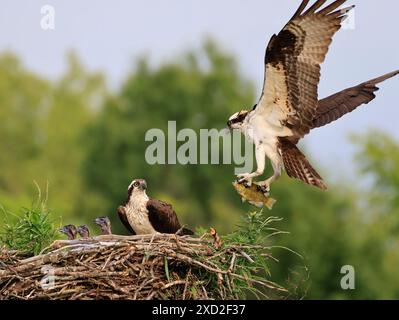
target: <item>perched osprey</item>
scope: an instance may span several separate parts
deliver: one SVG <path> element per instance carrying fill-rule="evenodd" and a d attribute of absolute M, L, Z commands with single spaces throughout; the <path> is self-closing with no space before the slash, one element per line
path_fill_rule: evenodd
<path fill-rule="evenodd" d="M 374 92 L 378 90 L 377 84 L 398 74 L 396 71 L 337 93 L 322 100 L 318 100 L 318 86 L 320 75 L 320 65 L 324 60 L 333 36 L 341 28 L 341 22 L 346 18 L 348 13 L 354 6 L 338 9 L 347 0 L 337 0 L 324 8 L 320 9 L 327 0 L 318 0 L 310 8 L 305 11 L 310 0 L 303 0 L 295 14 L 278 35 L 273 35 L 266 49 L 265 62 L 265 76 L 262 94 L 258 102 L 251 111 L 243 110 L 231 116 L 227 123 L 230 129 L 238 129 L 254 143 L 257 168 L 256 172 L 237 175 L 241 182 L 252 183 L 252 179 L 263 174 L 265 167 L 265 155 L 271 160 L 274 172 L 273 176 L 264 181 L 259 183 L 266 191 L 270 190 L 270 184 L 280 176 L 283 167 L 290 177 L 299 179 L 308 184 L 324 189 L 327 187 L 320 176 L 297 147 L 297 142 L 314 128 L 323 126 L 335 120 L 352 111 L 362 104 L 368 103 L 375 98 Z"/>
<path fill-rule="evenodd" d="M 146 193 L 147 185 L 146 181 L 143 179 L 137 179 L 132 181 L 128 188 L 128 196 L 124 206 L 120 206 L 118 209 L 118 214 L 120 219 L 127 229 L 133 234 L 152 234 L 157 232 L 162 233 L 175 233 L 181 229 L 181 234 L 188 235 L 194 234 L 191 230 L 181 227 L 176 214 L 171 205 L 161 201 L 149 198 Z"/>

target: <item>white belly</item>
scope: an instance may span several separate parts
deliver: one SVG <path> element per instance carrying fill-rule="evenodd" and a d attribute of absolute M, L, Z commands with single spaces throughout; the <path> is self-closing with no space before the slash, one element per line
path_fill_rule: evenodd
<path fill-rule="evenodd" d="M 287 136 L 291 135 L 291 130 L 285 127 L 280 125 L 278 126 L 273 124 L 265 119 L 261 117 L 257 116 L 252 118 L 247 126 L 246 135 L 253 143 L 257 146 L 261 145 L 264 151 L 266 156 L 273 162 L 277 168 L 281 162 L 281 157 L 277 147 L 279 137 Z"/>
<path fill-rule="evenodd" d="M 275 147 L 278 137 L 284 135 L 284 131 L 283 127 L 277 127 L 262 119 L 257 118 L 246 126 L 245 134 L 251 142 L 252 142 L 256 145 L 261 144 L 270 146 L 271 148 Z"/>
<path fill-rule="evenodd" d="M 145 205 L 146 201 L 145 203 L 129 203 L 126 207 L 126 215 L 130 225 L 131 225 L 137 235 L 146 234 L 152 234 L 157 232 L 152 226 L 149 220 L 148 216 L 148 212 Z"/>

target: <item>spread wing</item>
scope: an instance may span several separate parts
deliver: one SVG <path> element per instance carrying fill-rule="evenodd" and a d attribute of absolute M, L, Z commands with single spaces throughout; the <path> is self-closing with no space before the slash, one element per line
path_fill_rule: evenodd
<path fill-rule="evenodd" d="M 321 127 L 340 118 L 346 114 L 351 112 L 361 105 L 366 104 L 373 100 L 376 97 L 374 93 L 380 89 L 376 85 L 386 80 L 399 74 L 399 70 L 398 70 L 376 78 L 332 95 L 319 101 L 316 115 L 313 121 L 313 128 Z"/>
<path fill-rule="evenodd" d="M 155 230 L 161 233 L 176 233 L 181 227 L 176 214 L 171 205 L 162 201 L 156 200 L 151 198 L 147 203 L 147 207 L 149 219 L 151 223 Z"/>
<path fill-rule="evenodd" d="M 125 209 L 123 206 L 119 206 L 117 210 L 118 214 L 119 217 L 124 226 L 125 226 L 132 235 L 133 235 L 137 234 L 135 232 L 128 221 L 126 214 Z"/>
<path fill-rule="evenodd" d="M 320 65 L 324 60 L 332 40 L 333 35 L 340 29 L 342 21 L 347 17 L 346 15 L 354 6 L 343 9 L 336 9 L 348 0 L 338 0 L 319 10 L 327 0 L 317 0 L 308 10 L 304 11 L 310 0 L 303 0 L 298 10 L 279 34 L 272 37 L 266 49 L 265 62 L 265 78 L 262 95 L 254 113 L 265 117 L 270 123 L 279 127 L 283 126 L 289 129 L 294 141 L 304 136 L 312 127 L 318 104 L 318 96 L 317 91 L 320 75 Z"/>

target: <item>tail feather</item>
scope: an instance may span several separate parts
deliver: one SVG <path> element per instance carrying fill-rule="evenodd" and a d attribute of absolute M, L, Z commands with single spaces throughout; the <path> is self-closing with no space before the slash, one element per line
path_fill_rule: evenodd
<path fill-rule="evenodd" d="M 399 74 L 399 70 L 395 71 L 365 82 L 353 87 L 344 90 L 334 94 L 319 101 L 316 115 L 313 121 L 313 128 L 321 127 L 334 121 L 353 111 L 360 106 L 368 103 L 376 97 L 375 92 L 379 90 L 377 86 L 378 84 Z"/>
<path fill-rule="evenodd" d="M 317 187 L 323 190 L 328 189 L 324 183 L 322 178 L 312 166 L 306 158 L 296 146 L 296 145 L 289 141 L 288 139 L 280 138 L 279 148 L 281 153 L 285 169 L 287 173 L 291 178 L 295 178 L 300 180 L 306 183 Z"/>

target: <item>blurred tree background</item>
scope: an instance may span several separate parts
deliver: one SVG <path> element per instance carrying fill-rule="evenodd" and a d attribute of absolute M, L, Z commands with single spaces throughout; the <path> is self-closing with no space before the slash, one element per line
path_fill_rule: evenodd
<path fill-rule="evenodd" d="M 109 91 L 104 74 L 87 72 L 73 53 L 68 54 L 68 69 L 60 79 L 52 81 L 27 70 L 14 54 L 5 52 L 0 55 L 0 203 L 10 211 L 17 213 L 20 207 L 29 205 L 35 197 L 35 180 L 44 188 L 48 180 L 50 186 L 49 203 L 54 219 L 60 223 L 85 223 L 94 228 L 92 221 L 95 216 L 106 215 L 112 217 L 114 233 L 126 233 L 115 215 L 115 208 L 125 200 L 127 186 L 133 178 L 141 177 L 148 180 L 150 195 L 172 203 L 184 223 L 191 226 L 216 227 L 221 234 L 232 231 L 242 214 L 255 209 L 243 204 L 231 186 L 235 165 L 148 165 L 143 155 L 150 142 L 145 142 L 144 137 L 148 129 L 159 128 L 167 132 L 167 120 L 177 120 L 177 130 L 190 127 L 197 132 L 202 128 L 223 128 L 228 116 L 240 109 L 248 108 L 254 103 L 256 96 L 254 85 L 240 74 L 234 57 L 222 51 L 211 41 L 207 41 L 199 52 L 186 52 L 173 61 L 156 68 L 151 67 L 145 58 L 139 59 L 119 90 Z M 290 248 L 301 254 L 302 258 L 287 251 L 279 251 L 279 262 L 272 270 L 276 282 L 296 285 L 299 297 L 323 299 L 399 299 L 399 144 L 382 132 L 373 132 L 368 135 L 352 139 L 359 151 L 356 160 L 360 178 L 367 180 L 368 186 L 362 188 L 344 183 L 332 185 L 327 193 L 284 177 L 273 186 L 273 197 L 279 200 L 272 212 L 263 213 L 285 218 L 277 227 L 289 232 L 273 244 Z M 344 291 L 340 288 L 341 268 L 345 265 L 354 265 L 356 273 L 356 289 Z"/>

